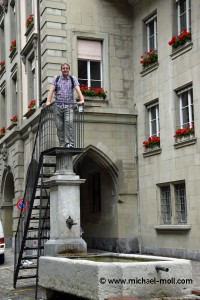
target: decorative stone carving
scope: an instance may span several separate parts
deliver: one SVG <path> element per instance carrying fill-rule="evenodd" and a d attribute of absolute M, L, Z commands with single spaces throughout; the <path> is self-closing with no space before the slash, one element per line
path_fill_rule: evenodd
<path fill-rule="evenodd" d="M 6 161 L 7 161 L 8 157 L 8 151 L 7 147 L 4 146 L 1 151 L 2 157 L 3 160 Z"/>
<path fill-rule="evenodd" d="M 3 162 L 4 160 L 4 166 L 6 170 L 7 168 L 7 171 L 10 171 L 10 167 L 7 163 L 8 161 L 8 157 L 9 155 L 7 147 L 4 146 L 1 151 Z"/>
<path fill-rule="evenodd" d="M 8 6 L 8 0 L 0 0 L 0 10 L 4 10 L 2 11 L 7 12 Z"/>

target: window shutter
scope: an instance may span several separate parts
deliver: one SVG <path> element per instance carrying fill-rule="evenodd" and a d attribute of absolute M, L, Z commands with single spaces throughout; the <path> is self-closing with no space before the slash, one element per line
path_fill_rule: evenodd
<path fill-rule="evenodd" d="M 93 60 L 97 61 L 101 61 L 101 43 L 100 41 L 96 41 L 82 40 L 78 39 L 78 58 L 80 59 Z"/>

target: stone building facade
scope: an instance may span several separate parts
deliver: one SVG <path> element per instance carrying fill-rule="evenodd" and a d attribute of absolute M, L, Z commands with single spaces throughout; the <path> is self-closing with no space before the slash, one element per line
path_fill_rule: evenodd
<path fill-rule="evenodd" d="M 198 242 L 198 183 L 199 177 L 198 132 L 198 58 L 198 15 L 199 7 L 198 0 L 163 1 L 109 0 L 65 0 L 57 1 L 12 0 L 1 1 L 0 34 L 1 38 L 0 53 L 0 60 L 5 61 L 5 65 L 0 71 L 0 127 L 6 127 L 6 133 L 1 136 L 0 143 L 1 156 L 0 161 L 0 199 L 1 213 L 8 244 L 16 229 L 19 213 L 16 207 L 17 200 L 22 197 L 40 113 L 39 102 L 47 96 L 52 77 L 60 73 L 60 65 L 66 61 L 71 65 L 71 74 L 78 77 L 81 83 L 98 84 L 107 90 L 107 98 L 103 100 L 85 97 L 85 152 L 74 158 L 74 171 L 87 181 L 81 188 L 81 220 L 84 238 L 87 242 L 89 247 L 120 252 L 139 252 L 197 258 L 200 253 Z M 186 16 L 186 29 L 192 33 L 192 40 L 175 50 L 167 44 L 173 34 L 178 34 L 181 12 Z M 195 134 L 189 139 L 180 143 L 174 140 L 174 132 L 179 127 L 186 125 L 180 122 L 179 112 L 185 118 L 190 114 L 189 125 L 195 124 Z M 158 60 L 145 67 L 140 63 L 140 56 L 146 51 L 151 49 L 151 44 L 158 55 Z M 151 135 L 160 136 L 160 147 L 156 149 L 144 149 L 143 142 Z M 37 101 L 37 110 L 27 119 L 28 105 L 33 98 Z M 181 96 L 187 94 L 189 101 L 184 114 L 180 109 Z M 17 125 L 12 128 L 10 118 L 15 114 L 19 115 Z M 9 52 L 12 41 L 16 41 L 16 46 Z"/>

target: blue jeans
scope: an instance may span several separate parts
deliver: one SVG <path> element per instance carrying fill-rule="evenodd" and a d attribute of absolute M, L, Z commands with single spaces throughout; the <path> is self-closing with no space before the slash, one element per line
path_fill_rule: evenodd
<path fill-rule="evenodd" d="M 74 146 L 74 136 L 73 119 L 73 115 L 74 113 L 72 108 L 67 108 L 63 109 L 56 106 L 56 104 L 53 105 L 53 110 L 55 122 L 57 130 L 57 133 L 59 141 L 60 146 L 65 147 L 70 146 Z"/>

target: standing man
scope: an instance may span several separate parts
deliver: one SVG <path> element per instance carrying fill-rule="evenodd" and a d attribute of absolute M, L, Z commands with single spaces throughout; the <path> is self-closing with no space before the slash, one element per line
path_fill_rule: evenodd
<path fill-rule="evenodd" d="M 73 89 L 75 88 L 76 91 L 80 100 L 77 105 L 83 105 L 84 101 L 84 98 L 80 89 L 78 79 L 74 76 L 69 76 L 70 68 L 69 64 L 64 63 L 61 68 L 62 75 L 54 77 L 51 83 L 50 90 L 47 99 L 46 106 L 51 105 L 52 97 L 55 91 L 55 102 L 53 106 L 53 110 L 57 132 L 58 136 L 60 147 L 74 148 L 74 141 L 73 118 Z"/>

